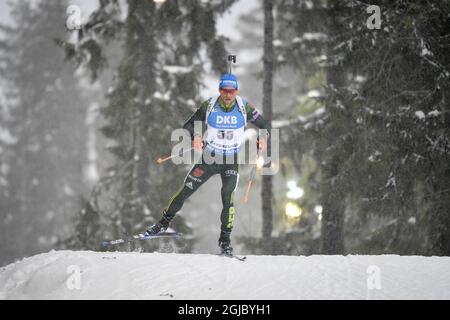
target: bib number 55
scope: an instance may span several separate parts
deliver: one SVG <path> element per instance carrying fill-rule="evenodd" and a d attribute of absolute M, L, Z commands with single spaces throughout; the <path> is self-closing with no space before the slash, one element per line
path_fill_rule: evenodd
<path fill-rule="evenodd" d="M 234 135 L 233 131 L 231 131 L 219 130 L 217 133 L 217 138 L 221 140 L 225 139 L 230 140 L 232 140 Z"/>

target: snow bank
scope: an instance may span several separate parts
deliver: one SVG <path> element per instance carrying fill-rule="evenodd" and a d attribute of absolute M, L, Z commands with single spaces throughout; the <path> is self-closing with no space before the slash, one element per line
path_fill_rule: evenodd
<path fill-rule="evenodd" d="M 397 256 L 393 255 L 371 256 L 248 256 L 246 262 L 215 255 L 202 254 L 97 252 L 53 251 L 28 258 L 0 269 L 0 299 L 184 299 L 190 300 L 203 299 L 268 299 L 272 300 L 285 299 L 289 300 L 296 299 L 450 299 L 450 257 Z"/>

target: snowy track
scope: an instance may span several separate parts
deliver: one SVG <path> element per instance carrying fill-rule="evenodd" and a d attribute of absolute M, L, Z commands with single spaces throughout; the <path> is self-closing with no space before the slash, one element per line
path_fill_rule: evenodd
<path fill-rule="evenodd" d="M 245 262 L 215 255 L 193 254 L 133 253 L 106 253 L 83 251 L 54 251 L 34 256 L 0 269 L 0 299 L 244 299 L 388 299 L 450 299 L 450 257 L 430 257 L 385 255 L 379 256 L 249 256 Z"/>

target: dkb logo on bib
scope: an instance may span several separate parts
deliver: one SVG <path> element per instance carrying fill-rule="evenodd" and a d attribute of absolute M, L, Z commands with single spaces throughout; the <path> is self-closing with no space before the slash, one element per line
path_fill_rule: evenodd
<path fill-rule="evenodd" d="M 235 116 L 224 116 L 218 115 L 216 119 L 218 125 L 219 124 L 237 124 L 237 117 Z"/>

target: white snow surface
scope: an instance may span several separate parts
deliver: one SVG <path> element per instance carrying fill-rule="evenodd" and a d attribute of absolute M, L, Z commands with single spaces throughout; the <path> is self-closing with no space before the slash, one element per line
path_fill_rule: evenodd
<path fill-rule="evenodd" d="M 54 251 L 23 259 L 0 269 L 0 299 L 124 299 L 227 300 L 233 299 L 248 300 L 268 299 L 273 300 L 320 299 L 450 299 L 450 257 L 399 256 L 395 255 L 363 256 L 352 255 L 344 256 L 260 256 L 250 255 L 245 262 L 212 254 L 149 253 L 127 252 Z"/>

